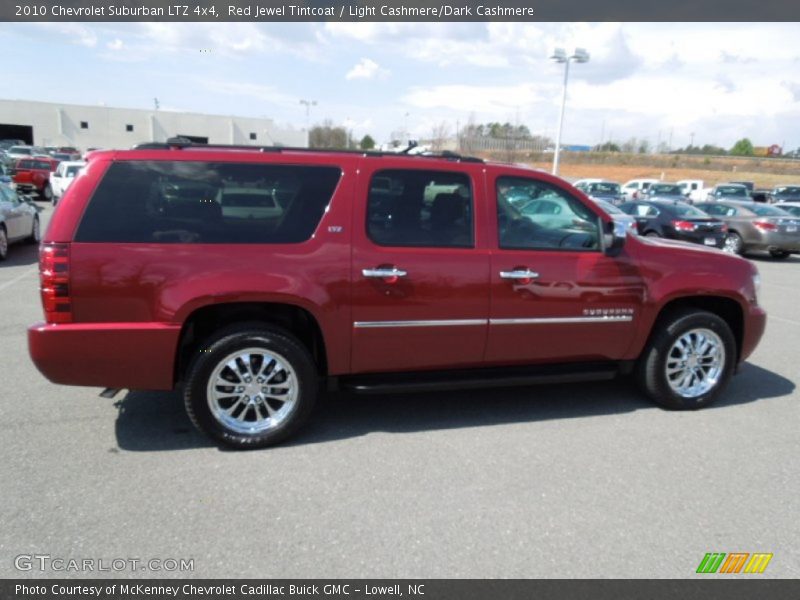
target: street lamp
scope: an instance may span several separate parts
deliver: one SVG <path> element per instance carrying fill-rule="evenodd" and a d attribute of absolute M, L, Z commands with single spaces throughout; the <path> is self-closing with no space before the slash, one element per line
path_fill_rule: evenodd
<path fill-rule="evenodd" d="M 310 145 L 310 111 L 311 107 L 317 105 L 317 100 L 311 100 L 301 99 L 299 102 L 300 104 L 305 106 L 306 118 L 307 144 Z"/>
<path fill-rule="evenodd" d="M 563 90 L 559 121 L 554 157 L 552 173 L 558 175 L 559 158 L 561 146 L 561 140 L 567 93 L 567 87 L 570 62 L 585 63 L 589 61 L 589 54 L 584 48 L 576 48 L 572 55 L 568 55 L 563 48 L 556 48 L 553 54 L 550 58 L 558 63 L 562 63 L 565 65 Z"/>

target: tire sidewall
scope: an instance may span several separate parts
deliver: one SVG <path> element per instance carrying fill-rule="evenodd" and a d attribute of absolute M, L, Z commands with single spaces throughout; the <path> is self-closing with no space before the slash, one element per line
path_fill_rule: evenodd
<path fill-rule="evenodd" d="M 737 348 L 735 339 L 727 323 L 717 315 L 704 311 L 683 312 L 673 318 L 653 342 L 645 359 L 641 382 L 649 396 L 659 404 L 667 408 L 681 410 L 691 410 L 703 408 L 713 402 L 724 389 L 733 374 L 737 358 Z M 692 398 L 686 398 L 676 393 L 669 385 L 666 373 L 666 363 L 670 349 L 678 338 L 690 330 L 700 328 L 709 329 L 719 336 L 723 344 L 725 352 L 725 363 L 718 382 L 711 390 L 700 396 Z"/>
<path fill-rule="evenodd" d="M 184 400 L 187 412 L 194 423 L 200 430 L 222 444 L 241 449 L 255 449 L 277 444 L 293 434 L 307 419 L 314 405 L 318 390 L 318 375 L 313 360 L 305 347 L 292 336 L 274 329 L 261 327 L 257 329 L 237 328 L 216 336 L 206 345 L 202 345 L 188 370 L 188 376 L 184 385 Z M 278 427 L 253 435 L 242 434 L 228 429 L 214 417 L 208 404 L 207 387 L 209 379 L 219 362 L 233 352 L 248 347 L 259 347 L 278 353 L 288 361 L 296 375 L 298 389 L 294 411 Z"/>
<path fill-rule="evenodd" d="M 0 226 L 0 238 L 4 239 L 5 243 L 0 245 L 0 260 L 6 260 L 8 253 L 8 246 L 9 244 L 7 234 L 5 228 L 2 226 Z"/>

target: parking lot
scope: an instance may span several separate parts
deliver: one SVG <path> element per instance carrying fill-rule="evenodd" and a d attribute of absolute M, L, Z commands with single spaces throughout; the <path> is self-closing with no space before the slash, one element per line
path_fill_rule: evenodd
<path fill-rule="evenodd" d="M 99 389 L 56 386 L 43 379 L 28 358 L 25 328 L 41 317 L 34 246 L 14 246 L 0 269 L 0 418 L 3 483 L 0 487 L 0 577 L 61 576 L 60 572 L 16 571 L 13 556 L 39 553 L 64 558 L 194 559 L 194 571 L 132 573 L 145 576 L 244 577 L 672 577 L 691 577 L 706 552 L 765 552 L 775 554 L 763 577 L 800 577 L 800 497 L 798 380 L 800 256 L 777 262 L 765 256 L 752 257 L 762 273 L 761 301 L 770 316 L 763 342 L 719 402 L 705 411 L 674 413 L 655 408 L 627 381 L 431 394 L 374 396 L 332 395 L 325 397 L 309 426 L 287 445 L 256 452 L 222 451 L 192 429 L 178 394 L 122 391 L 113 401 L 98 397 Z M 45 225 L 52 209 L 41 213 Z"/>

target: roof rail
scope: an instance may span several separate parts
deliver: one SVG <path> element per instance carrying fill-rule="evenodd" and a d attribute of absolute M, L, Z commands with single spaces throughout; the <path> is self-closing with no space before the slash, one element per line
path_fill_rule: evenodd
<path fill-rule="evenodd" d="M 437 154 L 431 153 L 424 153 L 412 154 L 393 152 L 365 150 L 343 149 L 313 148 L 278 146 L 267 146 L 224 144 L 216 144 L 196 143 L 186 138 L 180 137 L 173 137 L 164 142 L 148 142 L 135 145 L 132 149 L 137 150 L 145 150 L 196 149 L 200 150 L 205 149 L 212 150 L 217 149 L 240 150 L 267 153 L 298 152 L 316 153 L 323 152 L 360 155 L 370 157 L 400 156 L 405 157 L 442 159 L 465 162 L 475 162 L 484 163 L 483 159 L 477 157 L 463 156 L 451 151 L 443 151 Z"/>

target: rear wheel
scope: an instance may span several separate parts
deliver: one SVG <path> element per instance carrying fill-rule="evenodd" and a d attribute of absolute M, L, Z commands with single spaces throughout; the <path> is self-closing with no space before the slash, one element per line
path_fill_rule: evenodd
<path fill-rule="evenodd" d="M 743 239 L 738 233 L 734 232 L 729 232 L 724 241 L 723 250 L 733 254 L 741 255 L 743 251 L 744 245 Z"/>
<path fill-rule="evenodd" d="M 789 257 L 790 253 L 786 251 L 782 250 L 770 250 L 769 252 L 771 256 L 772 257 L 776 259 L 785 259 Z"/>
<path fill-rule="evenodd" d="M 53 198 L 53 192 L 50 183 L 47 183 L 43 189 L 41 194 L 43 199 L 46 201 L 51 202 Z"/>
<path fill-rule="evenodd" d="M 4 226 L 0 225 L 0 261 L 5 260 L 8 254 L 8 240 L 6 231 Z"/>
<path fill-rule="evenodd" d="M 713 402 L 728 382 L 733 372 L 736 359 L 736 342 L 728 324 L 718 316 L 710 312 L 693 309 L 674 311 L 666 320 L 661 322 L 659 331 L 655 333 L 641 357 L 637 366 L 637 377 L 640 387 L 656 403 L 668 409 L 696 409 L 705 407 Z"/>
<path fill-rule="evenodd" d="M 646 237 L 657 238 L 662 237 L 655 231 L 650 231 L 645 234 Z"/>
<path fill-rule="evenodd" d="M 307 419 L 315 403 L 318 387 L 318 376 L 313 359 L 306 348 L 288 332 L 259 323 L 253 323 L 233 327 L 220 332 L 203 345 L 189 370 L 184 392 L 185 407 L 193 423 L 202 431 L 219 442 L 237 448 L 260 448 L 279 443 L 295 433 Z"/>

